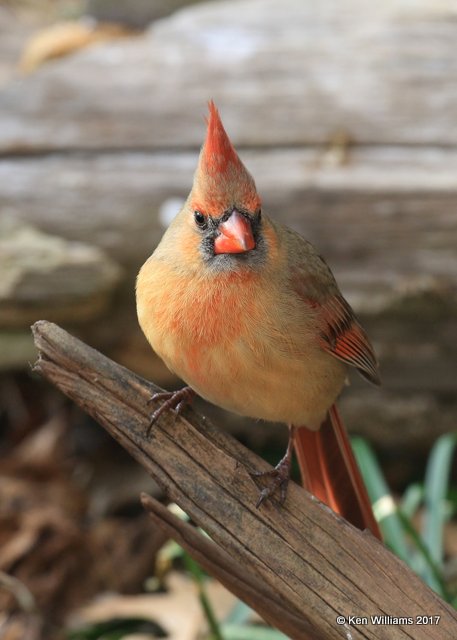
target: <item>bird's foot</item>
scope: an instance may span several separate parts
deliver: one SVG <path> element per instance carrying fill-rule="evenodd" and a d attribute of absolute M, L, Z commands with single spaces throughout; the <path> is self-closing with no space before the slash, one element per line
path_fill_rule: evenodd
<path fill-rule="evenodd" d="M 270 478 L 271 480 L 267 486 L 260 492 L 256 505 L 256 509 L 266 500 L 270 498 L 279 488 L 279 499 L 281 504 L 283 504 L 285 500 L 290 477 L 291 465 L 291 456 L 289 452 L 287 452 L 274 469 L 264 472 L 252 472 L 251 475 L 258 478 Z"/>
<path fill-rule="evenodd" d="M 296 428 L 292 425 L 289 425 L 289 437 L 286 452 L 274 469 L 264 472 L 252 472 L 251 476 L 263 478 L 266 477 L 271 478 L 270 482 L 260 493 L 256 505 L 257 509 L 264 501 L 268 499 L 279 489 L 280 493 L 280 503 L 283 504 L 286 497 L 288 484 L 290 479 L 293 446 Z"/>
<path fill-rule="evenodd" d="M 162 414 L 170 410 L 173 410 L 177 416 L 181 413 L 185 406 L 191 403 L 195 395 L 195 393 L 191 387 L 187 386 L 179 390 L 168 392 L 159 392 L 152 395 L 148 402 L 148 404 L 154 403 L 160 401 L 164 401 L 159 408 L 152 413 L 149 424 L 147 434 L 149 436 L 153 426 Z"/>

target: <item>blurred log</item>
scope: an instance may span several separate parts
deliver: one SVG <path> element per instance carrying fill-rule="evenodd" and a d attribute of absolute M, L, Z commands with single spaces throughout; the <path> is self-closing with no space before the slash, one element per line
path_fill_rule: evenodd
<path fill-rule="evenodd" d="M 391 299 L 408 292 L 452 287 L 455 300 L 457 226 L 453 214 L 457 160 L 453 107 L 457 105 L 454 46 L 456 31 L 453 1 L 424 0 L 420 5 L 404 1 L 367 7 L 356 0 L 322 0 L 318 10 L 298 0 L 264 1 L 260 12 L 258 0 L 240 0 L 235 11 L 233 1 L 195 6 L 156 23 L 144 37 L 100 46 L 48 66 L 29 79 L 12 81 L 0 92 L 0 154 L 0 210 L 28 221 L 53 234 L 98 245 L 130 268 L 126 283 L 158 241 L 166 221 L 161 213 L 170 197 L 186 197 L 204 132 L 203 115 L 209 96 L 218 101 L 229 133 L 256 179 L 267 210 L 277 218 L 296 227 L 318 246 L 333 266 L 346 293 L 359 311 L 382 312 Z M 419 32 L 422 47 L 415 46 Z"/>
<path fill-rule="evenodd" d="M 382 311 L 392 292 L 397 296 L 418 290 L 435 277 L 454 282 L 457 277 L 457 230 L 453 207 L 457 194 L 457 151 L 442 149 L 429 154 L 410 149 L 366 147 L 351 150 L 346 163 L 341 165 L 330 164 L 320 149 L 289 149 L 240 150 L 240 155 L 255 178 L 267 212 L 284 223 L 294 226 L 319 247 L 340 274 L 340 278 L 353 293 L 356 304 L 364 311 Z M 4 212 L 38 226 L 45 231 L 74 240 L 87 241 L 102 247 L 125 265 L 135 269 L 150 254 L 190 189 L 198 155 L 196 149 L 157 152 L 123 151 L 80 155 L 4 158 L 0 166 L 0 203 Z M 205 137 L 204 119 L 197 126 L 200 142 Z M 206 108 L 203 100 L 199 109 L 202 116 Z M 227 110 L 221 105 L 223 117 Z"/>
<path fill-rule="evenodd" d="M 169 380 L 169 374 L 153 356 L 137 328 L 132 291 L 137 270 L 157 244 L 169 219 L 189 190 L 204 129 L 205 102 L 212 97 L 219 104 L 227 130 L 256 180 L 265 208 L 275 219 L 294 227 L 318 247 L 331 266 L 344 293 L 364 322 L 380 357 L 384 387 L 379 394 L 358 386 L 358 403 L 345 402 L 349 425 L 373 434 L 378 444 L 388 443 L 390 433 L 409 451 L 418 442 L 424 452 L 433 438 L 456 423 L 457 344 L 454 337 L 457 312 L 457 226 L 455 219 L 457 156 L 457 130 L 453 121 L 457 106 L 455 47 L 457 27 L 453 0 L 364 4 L 356 0 L 322 0 L 318 7 L 300 0 L 239 0 L 235 3 L 223 1 L 188 8 L 154 24 L 142 37 L 100 46 L 43 67 L 34 76 L 12 80 L 0 91 L 0 216 L 11 215 L 52 235 L 100 247 L 125 268 L 120 293 L 104 318 L 92 323 L 75 315 L 67 326 L 117 360 L 155 379 Z M 0 324 L 0 343 L 9 363 L 26 366 L 31 347 L 24 325 Z"/>
<path fill-rule="evenodd" d="M 22 46 L 27 40 L 34 28 L 28 23 L 19 20 L 13 11 L 2 2 L 0 5 L 0 88 L 14 78 L 15 74 L 17 61 L 20 55 Z"/>
<path fill-rule="evenodd" d="M 216 574 L 236 593 L 244 593 L 247 600 L 270 622 L 294 640 L 379 639 L 399 640 L 403 638 L 427 639 L 452 640 L 457 635 L 457 613 L 419 580 L 409 569 L 370 535 L 355 529 L 294 484 L 290 486 L 286 503 L 281 507 L 275 499 L 258 510 L 254 507 L 259 488 L 250 475 L 249 471 L 268 468 L 266 464 L 225 433 L 217 430 L 190 410 L 177 420 L 170 414 L 162 416 L 154 428 L 152 438 L 147 439 L 148 410 L 147 399 L 157 388 L 74 338 L 55 325 L 41 320 L 32 327 L 39 355 L 35 368 L 101 423 L 154 477 L 164 489 L 212 539 L 211 546 L 194 531 L 187 539 L 188 528 L 180 526 L 147 500 L 148 509 L 185 543 L 190 552 L 201 558 L 208 550 L 206 566 L 217 565 Z M 368 620 L 375 614 L 411 618 L 414 624 L 372 625 Z M 437 626 L 415 625 L 416 615 L 440 616 Z M 368 616 L 366 625 L 349 616 Z M 337 625 L 337 615 L 345 616 L 344 623 Z"/>
<path fill-rule="evenodd" d="M 21 224 L 14 220 L 2 218 L 0 222 L 0 270 L 2 277 L 0 284 L 0 326 L 15 327 L 23 327 L 31 322 L 44 312 L 50 312 L 59 321 L 78 321 L 96 318 L 107 308 L 110 296 L 121 276 L 119 267 L 98 248 L 81 242 L 71 242 L 58 237 L 45 234 L 30 226 Z"/>
<path fill-rule="evenodd" d="M 106 312 L 110 305 L 114 291 L 121 278 L 121 268 L 99 248 L 82 242 L 69 241 L 57 236 L 46 234 L 29 225 L 5 217 L 0 219 L 0 272 L 2 276 L 0 283 L 0 370 L 20 367 L 34 357 L 29 332 L 24 329 L 38 317 L 44 314 L 56 321 L 78 323 L 96 319 Z"/>
<path fill-rule="evenodd" d="M 453 328 L 457 311 L 457 228 L 452 211 L 457 194 L 454 177 L 457 170 L 457 153 L 444 149 L 430 157 L 417 157 L 417 150 L 353 149 L 346 165 L 330 166 L 318 151 L 296 149 L 245 151 L 240 154 L 255 177 L 267 211 L 279 221 L 293 226 L 315 244 L 328 260 L 345 295 L 361 316 L 380 354 L 385 388 L 403 393 L 424 391 L 454 394 L 457 375 L 457 350 Z M 157 244 L 169 219 L 179 208 L 179 199 L 187 196 L 198 152 L 171 152 L 96 154 L 86 157 L 70 156 L 3 160 L 0 166 L 0 199 L 6 212 L 33 223 L 49 233 L 99 246 L 124 266 L 124 303 L 117 306 L 100 330 L 92 326 L 79 328 L 83 336 L 124 363 L 143 362 L 142 371 L 152 376 L 147 364 L 154 362 L 144 340 L 137 338 L 133 298 L 134 278 L 140 266 Z M 56 175 L 64 188 L 55 190 Z M 203 139 L 204 122 L 198 128 Z"/>
<path fill-rule="evenodd" d="M 26 83 L 12 83 L 1 97 L 0 151 L 4 153 L 42 150 L 195 147 L 201 143 L 202 105 L 211 97 L 224 108 L 224 121 L 237 146 L 290 146 L 327 144 L 331 136 L 342 129 L 359 144 L 448 146 L 457 142 L 454 114 L 457 109 L 455 42 L 457 27 L 454 18 L 454 0 L 366 4 L 357 0 L 321 0 L 318 8 L 301 0 L 238 0 L 197 5 L 155 23 L 143 39 L 94 48 L 63 62 L 50 65 Z"/>

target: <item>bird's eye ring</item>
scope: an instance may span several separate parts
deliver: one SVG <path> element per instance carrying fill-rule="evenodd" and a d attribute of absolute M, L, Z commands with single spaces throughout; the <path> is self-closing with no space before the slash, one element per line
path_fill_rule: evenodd
<path fill-rule="evenodd" d="M 200 228 L 204 228 L 207 226 L 206 223 L 206 217 L 200 211 L 196 210 L 195 212 L 194 210 L 194 218 L 196 223 Z"/>

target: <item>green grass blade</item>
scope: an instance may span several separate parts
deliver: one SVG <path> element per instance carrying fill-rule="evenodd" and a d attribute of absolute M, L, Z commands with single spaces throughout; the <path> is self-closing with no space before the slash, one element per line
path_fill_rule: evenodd
<path fill-rule="evenodd" d="M 240 600 L 238 600 L 235 604 L 230 612 L 226 617 L 224 621 L 224 625 L 241 625 L 247 623 L 248 620 L 252 613 L 252 610 L 247 604 Z"/>
<path fill-rule="evenodd" d="M 421 505 L 424 494 L 423 486 L 419 483 L 413 483 L 406 488 L 399 505 L 399 511 L 405 516 L 411 520 L 417 512 Z"/>
<path fill-rule="evenodd" d="M 422 539 L 436 565 L 441 568 L 443 561 L 443 532 L 445 523 L 449 516 L 449 511 L 446 498 L 448 492 L 452 460 L 457 442 L 457 433 L 443 435 L 436 441 L 429 458 L 426 470 L 424 492 L 424 514 L 422 532 Z M 430 585 L 433 587 L 434 578 L 429 569 L 425 568 L 425 574 L 430 581 Z"/>
<path fill-rule="evenodd" d="M 413 570 L 432 588 L 441 596 L 449 602 L 451 596 L 447 590 L 442 576 L 441 567 L 436 564 L 423 540 L 408 517 L 399 510 L 398 514 L 406 531 L 415 545 L 418 551 L 410 565 Z"/>
<path fill-rule="evenodd" d="M 357 437 L 351 439 L 353 450 L 367 488 L 368 494 L 373 506 L 373 512 L 380 526 L 385 543 L 389 546 L 396 555 L 409 564 L 411 559 L 409 547 L 407 543 L 404 530 L 398 512 L 372 448 L 363 438 Z"/>

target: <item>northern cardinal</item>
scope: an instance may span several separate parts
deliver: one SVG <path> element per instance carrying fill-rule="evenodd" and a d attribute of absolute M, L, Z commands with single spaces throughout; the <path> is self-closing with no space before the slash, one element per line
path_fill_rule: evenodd
<path fill-rule="evenodd" d="M 290 436 L 286 454 L 272 473 L 271 483 L 260 495 L 259 503 L 279 488 L 283 500 L 289 476 L 292 450 L 294 444 L 305 486 L 320 499 L 361 529 L 368 528 L 380 538 L 379 530 L 343 424 L 334 404 L 345 383 L 349 364 L 371 382 L 379 385 L 378 365 L 371 344 L 349 305 L 343 297 L 327 264 L 312 245 L 298 234 L 272 220 L 261 211 L 261 202 L 253 179 L 241 161 L 226 133 L 214 103 L 210 101 L 207 133 L 189 197 L 165 233 L 159 245 L 140 270 L 136 290 L 139 323 L 148 341 L 167 366 L 189 385 L 181 391 L 156 395 L 153 399 L 167 401 L 153 415 L 153 420 L 165 409 L 181 407 L 194 393 L 227 410 L 252 418 L 288 423 Z"/>

